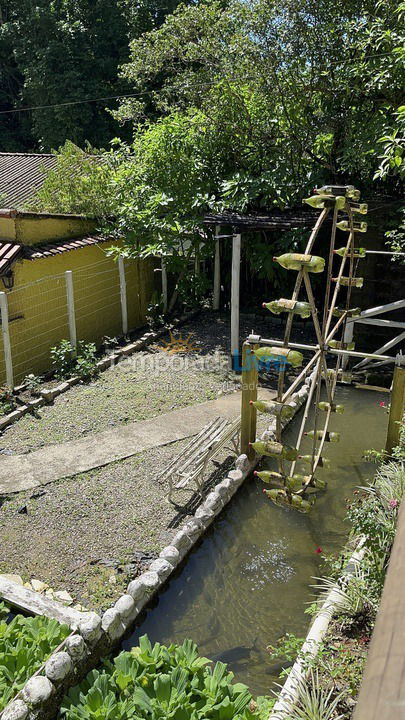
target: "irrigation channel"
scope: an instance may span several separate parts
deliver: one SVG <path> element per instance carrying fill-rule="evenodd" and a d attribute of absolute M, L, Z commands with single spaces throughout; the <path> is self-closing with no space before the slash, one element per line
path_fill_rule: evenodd
<path fill-rule="evenodd" d="M 200 544 L 190 555 L 182 569 L 168 584 L 154 607 L 147 611 L 145 619 L 122 645 L 126 650 L 137 644 L 139 637 L 147 632 L 151 640 L 168 644 L 190 638 L 198 644 L 200 652 L 208 657 L 227 662 L 238 680 L 247 684 L 254 695 L 267 694 L 277 679 L 279 670 L 266 649 L 287 632 L 304 638 L 311 618 L 305 612 L 308 603 L 313 599 L 312 578 L 320 575 L 322 553 L 337 553 L 347 540 L 348 527 L 344 523 L 346 508 L 345 498 L 351 495 L 354 488 L 372 478 L 376 467 L 361 458 L 365 449 L 384 447 L 388 416 L 379 403 L 387 402 L 388 394 L 338 386 L 335 401 L 345 405 L 345 414 L 334 415 L 331 430 L 342 433 L 340 443 L 328 443 L 325 454 L 331 461 L 331 470 L 319 469 L 316 474 L 328 482 L 328 490 L 320 494 L 310 513 L 306 515 L 275 506 L 263 493 L 263 483 L 254 477 L 250 478 L 219 517 Z M 293 445 L 299 428 L 300 414 L 282 436 L 286 443 Z M 262 467 L 276 469 L 270 458 L 265 458 Z"/>

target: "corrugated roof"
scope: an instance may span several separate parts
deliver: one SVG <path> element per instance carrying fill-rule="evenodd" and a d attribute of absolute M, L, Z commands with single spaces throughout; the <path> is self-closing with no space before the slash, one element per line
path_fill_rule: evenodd
<path fill-rule="evenodd" d="M 35 193 L 42 185 L 46 176 L 44 170 L 49 170 L 56 166 L 57 159 L 55 155 L 49 154 L 7 153 L 0 153 L 0 204 L 2 207 L 22 209 Z"/>
<path fill-rule="evenodd" d="M 55 243 L 49 243 L 41 245 L 31 246 L 24 246 L 24 258 L 30 260 L 34 260 L 39 258 L 43 258 L 94 245 L 102 242 L 106 242 L 108 239 L 101 236 L 94 235 L 71 239 L 62 240 Z"/>
<path fill-rule="evenodd" d="M 0 242 L 0 275 L 6 275 L 11 265 L 17 258 L 21 253 L 23 249 L 22 245 L 10 242 L 4 242 Z"/>
<path fill-rule="evenodd" d="M 31 246 L 26 246 L 19 244 L 6 241 L 0 241 L 0 276 L 7 274 L 11 266 L 18 258 L 22 259 L 33 260 L 52 256 L 94 245 L 107 241 L 108 239 L 101 236 L 86 236 L 79 238 L 62 240 L 55 243 L 48 243 L 43 245 Z"/>
<path fill-rule="evenodd" d="M 205 214 L 204 221 L 204 225 L 227 225 L 240 230 L 288 230 L 292 228 L 310 226 L 318 217 L 318 213 L 304 208 L 282 210 L 276 209 L 268 212 L 253 214 L 245 214 L 228 211 L 216 214 Z"/>

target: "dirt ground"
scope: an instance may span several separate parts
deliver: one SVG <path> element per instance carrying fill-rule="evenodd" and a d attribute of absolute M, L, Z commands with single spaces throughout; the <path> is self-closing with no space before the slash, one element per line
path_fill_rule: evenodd
<path fill-rule="evenodd" d="M 121 594 L 128 582 L 146 567 L 195 509 L 199 499 L 188 491 L 177 499 L 178 505 L 174 506 L 167 501 L 167 481 L 158 481 L 157 476 L 181 450 L 187 440 L 146 451 L 126 460 L 33 490 L 0 500 L 0 573 L 19 573 L 25 582 L 34 577 L 47 583 L 55 590 L 67 590 L 76 602 L 93 609 L 105 609 Z M 167 353 L 155 346 L 108 370 L 90 384 L 77 386 L 58 398 L 53 406 L 42 408 L 39 418 L 25 417 L 5 432 L 0 441 L 0 453 L 12 454 L 97 433 L 112 426 L 156 416 L 167 411 L 217 397 L 218 393 L 231 392 L 238 388 L 240 380 L 224 363 L 207 361 L 208 355 L 229 351 L 229 317 L 206 312 L 175 333 L 189 338 L 195 350 L 186 354 L 186 366 L 177 355 L 178 371 L 167 365 Z M 261 335 L 281 337 L 282 323 L 248 316 L 241 321 L 241 337 L 253 330 Z M 208 485 L 216 483 L 233 460 L 226 449 L 210 466 L 207 476 Z"/>

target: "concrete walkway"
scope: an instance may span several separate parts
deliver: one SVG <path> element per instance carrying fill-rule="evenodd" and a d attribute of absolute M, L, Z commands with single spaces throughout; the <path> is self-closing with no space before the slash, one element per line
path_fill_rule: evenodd
<path fill-rule="evenodd" d="M 210 421 L 218 416 L 231 419 L 237 418 L 240 411 L 241 393 L 237 392 L 193 406 L 175 410 L 151 419 L 134 423 L 86 437 L 82 439 L 42 448 L 26 454 L 0 458 L 0 494 L 10 494 L 34 488 L 66 477 L 70 477 L 129 457 L 148 449 L 172 443 L 195 435 Z M 261 399 L 269 400 L 276 395 L 273 391 L 261 390 L 260 395 Z"/>

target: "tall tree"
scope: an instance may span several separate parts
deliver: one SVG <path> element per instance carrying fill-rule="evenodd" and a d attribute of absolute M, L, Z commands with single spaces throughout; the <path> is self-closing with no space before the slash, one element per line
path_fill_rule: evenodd
<path fill-rule="evenodd" d="M 99 147 L 106 146 L 118 131 L 118 124 L 105 109 L 116 107 L 118 102 L 97 99 L 128 92 L 129 87 L 124 78 L 118 78 L 118 67 L 128 59 L 128 41 L 161 23 L 165 15 L 176 5 L 175 0 L 168 0 L 164 10 L 157 0 L 145 0 L 136 5 L 129 0 L 37 0 L 35 4 L 27 0 L 4 0 L 0 17 L 0 58 L 2 62 L 0 73 L 0 110 L 17 110 L 23 107 L 42 107 L 41 109 L 0 115 L 0 150 L 32 149 L 49 150 L 62 144 L 68 139 L 82 146 L 87 141 Z"/>

